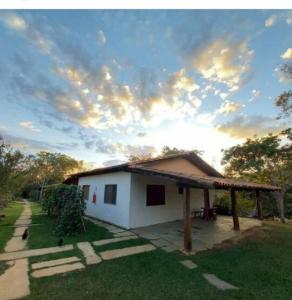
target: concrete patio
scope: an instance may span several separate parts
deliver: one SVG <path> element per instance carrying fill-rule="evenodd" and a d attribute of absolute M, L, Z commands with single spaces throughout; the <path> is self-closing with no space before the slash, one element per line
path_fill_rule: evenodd
<path fill-rule="evenodd" d="M 251 218 L 239 218 L 241 232 L 233 230 L 233 221 L 231 216 L 218 216 L 216 221 L 207 221 L 200 219 L 192 219 L 192 238 L 193 248 L 195 252 L 203 251 L 208 249 L 212 249 L 214 246 L 234 237 L 239 236 L 242 232 L 255 227 L 261 226 L 262 222 L 259 220 Z M 134 229 L 133 232 L 144 238 L 151 240 L 152 243 L 164 250 L 168 252 L 176 250 L 182 250 L 184 243 L 183 220 L 177 220 L 177 221 L 160 224 Z"/>

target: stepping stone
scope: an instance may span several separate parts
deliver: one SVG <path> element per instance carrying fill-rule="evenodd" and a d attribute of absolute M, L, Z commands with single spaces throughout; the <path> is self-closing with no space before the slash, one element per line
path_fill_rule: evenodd
<path fill-rule="evenodd" d="M 16 299 L 25 297 L 30 294 L 29 284 L 28 269 L 28 259 L 21 259 L 9 262 L 10 267 L 0 276 L 0 300 Z"/>
<path fill-rule="evenodd" d="M 52 253 L 64 252 L 65 251 L 73 250 L 73 245 L 66 245 L 58 247 L 53 247 L 38 249 L 27 250 L 14 252 L 8 253 L 4 253 L 0 254 L 0 261 L 4 261 L 30 257 L 44 255 Z"/>
<path fill-rule="evenodd" d="M 27 242 L 26 240 L 22 240 L 22 236 L 13 236 L 7 243 L 5 248 L 4 251 L 7 252 L 13 252 L 23 250 L 25 247 Z"/>
<path fill-rule="evenodd" d="M 78 262 L 79 263 L 69 264 L 68 264 L 57 266 L 46 268 L 32 272 L 32 277 L 37 278 L 52 276 L 58 274 L 66 273 L 71 271 L 84 269 L 85 267 L 82 263 Z"/>
<path fill-rule="evenodd" d="M 125 231 L 123 232 L 122 232 L 114 234 L 114 237 L 118 237 L 133 236 L 137 236 L 135 234 L 129 231 Z"/>
<path fill-rule="evenodd" d="M 221 290 L 226 290 L 231 289 L 235 290 L 240 289 L 218 278 L 216 275 L 212 274 L 203 274 L 203 277 L 212 285 Z"/>
<path fill-rule="evenodd" d="M 29 225 L 31 223 L 31 219 L 27 219 L 23 220 L 21 218 L 19 221 L 18 219 L 15 223 L 16 226 L 20 226 L 21 224 L 21 226 L 25 225 Z"/>
<path fill-rule="evenodd" d="M 22 226 L 24 227 L 16 227 L 14 232 L 14 236 L 22 236 L 22 235 L 27 228 L 28 230 L 28 227 L 26 226 Z"/>
<path fill-rule="evenodd" d="M 178 250 L 175 246 L 171 245 L 167 245 L 169 246 L 165 246 L 161 247 L 161 251 L 162 250 L 168 253 Z"/>
<path fill-rule="evenodd" d="M 125 232 L 125 230 L 120 228 L 118 228 L 116 229 L 110 230 L 110 232 L 116 234 L 116 233 L 120 233 Z"/>
<path fill-rule="evenodd" d="M 147 252 L 152 251 L 156 249 L 156 247 L 151 244 L 147 244 L 145 245 L 130 247 L 128 247 L 120 249 L 110 250 L 102 252 L 100 254 L 102 258 L 102 259 L 107 260 L 118 258 L 135 254 Z"/>
<path fill-rule="evenodd" d="M 86 264 L 90 265 L 93 264 L 97 264 L 101 262 L 101 258 L 95 253 L 94 249 L 90 244 L 89 242 L 79 242 L 81 243 L 77 243 L 78 248 L 81 250 L 86 260 Z"/>
<path fill-rule="evenodd" d="M 152 240 L 151 243 L 153 243 L 155 246 L 160 247 L 170 246 L 170 243 L 167 241 L 162 239 L 158 239 L 156 240 Z"/>
<path fill-rule="evenodd" d="M 97 241 L 91 242 L 94 244 L 92 245 L 98 246 L 105 245 L 107 244 L 119 242 L 133 239 L 137 239 L 139 237 L 135 236 L 128 236 L 124 237 L 120 237 L 116 238 L 108 239 Z"/>
<path fill-rule="evenodd" d="M 138 233 L 140 237 L 141 236 L 143 238 L 151 240 L 156 240 L 161 238 L 157 235 L 149 233 L 145 233 L 141 232 L 143 233 Z"/>
<path fill-rule="evenodd" d="M 184 266 L 189 269 L 193 269 L 198 267 L 197 264 L 194 263 L 190 260 L 184 260 L 179 262 Z"/>
<path fill-rule="evenodd" d="M 31 265 L 32 269 L 37 269 L 50 267 L 60 265 L 66 264 L 79 261 L 81 260 L 77 257 L 68 257 L 70 258 L 65 258 L 53 260 L 36 263 L 35 263 Z"/>

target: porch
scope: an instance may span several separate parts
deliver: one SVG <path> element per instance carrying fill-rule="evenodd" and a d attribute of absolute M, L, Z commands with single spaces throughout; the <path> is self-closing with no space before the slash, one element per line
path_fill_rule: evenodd
<path fill-rule="evenodd" d="M 192 219 L 191 223 L 192 245 L 196 252 L 212 249 L 215 246 L 225 241 L 240 235 L 245 231 L 262 225 L 262 221 L 251 218 L 239 218 L 241 228 L 241 232 L 233 230 L 233 218 L 229 216 L 217 216 L 216 221 L 206 221 L 202 219 Z M 152 243 L 166 251 L 180 250 L 184 249 L 184 220 L 179 220 L 171 222 L 133 229 L 132 231 L 142 237 L 151 240 Z"/>

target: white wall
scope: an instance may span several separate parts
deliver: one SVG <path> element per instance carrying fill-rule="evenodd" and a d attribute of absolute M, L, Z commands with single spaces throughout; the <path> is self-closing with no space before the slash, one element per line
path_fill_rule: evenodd
<path fill-rule="evenodd" d="M 183 203 L 184 195 L 178 194 L 178 189 L 174 181 L 152 176 L 127 173 L 128 172 L 113 172 L 115 173 L 104 174 L 79 178 L 79 186 L 90 185 L 89 198 L 86 202 L 87 207 L 85 213 L 87 215 L 126 228 L 134 228 L 183 219 Z M 165 205 L 157 206 L 146 206 L 146 188 L 147 184 L 160 184 L 165 185 Z M 104 203 L 104 192 L 106 184 L 117 184 L 117 197 L 115 205 Z M 198 209 L 204 206 L 204 197 L 202 189 L 191 189 L 191 209 L 196 208 Z M 214 198 L 214 191 L 210 191 L 210 200 L 211 206 Z M 96 204 L 92 203 L 94 191 L 96 194 Z"/>
<path fill-rule="evenodd" d="M 86 201 L 87 206 L 85 214 L 92 217 L 112 223 L 125 228 L 129 228 L 129 211 L 131 178 L 131 174 L 126 172 L 116 172 L 112 173 L 98 175 L 79 178 L 79 186 L 90 185 L 89 195 L 89 199 L 90 200 Z M 115 205 L 104 203 L 104 196 L 105 184 L 117 184 L 117 196 Z M 93 195 L 94 191 L 96 194 L 96 204 L 92 203 Z"/>
<path fill-rule="evenodd" d="M 140 227 L 182 219 L 183 217 L 183 195 L 178 194 L 178 189 L 174 181 L 146 175 L 132 174 L 131 177 L 131 189 L 130 212 L 130 228 Z M 165 185 L 165 205 L 155 206 L 146 206 L 146 188 L 147 184 L 160 184 Z M 200 208 L 204 206 L 204 195 L 202 189 L 191 189 L 191 209 L 196 208 Z M 213 201 L 214 193 L 210 191 L 210 200 L 211 206 Z"/>

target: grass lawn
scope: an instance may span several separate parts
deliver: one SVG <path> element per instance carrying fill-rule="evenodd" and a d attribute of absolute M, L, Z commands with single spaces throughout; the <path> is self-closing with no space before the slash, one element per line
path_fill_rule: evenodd
<path fill-rule="evenodd" d="M 102 262 L 96 265 L 87 266 L 83 271 L 77 271 L 66 274 L 37 279 L 30 277 L 30 283 L 31 295 L 25 299 L 146 299 L 276 299 L 292 299 L 292 225 L 271 222 L 266 224 L 267 229 L 245 239 L 238 244 L 203 252 L 187 258 L 198 264 L 198 268 L 191 270 L 187 269 L 178 262 L 186 257 L 178 252 L 166 253 L 158 249 L 154 251 Z M 52 234 L 53 222 L 44 215 L 42 215 L 38 204 L 33 203 L 33 223 L 43 225 L 30 227 L 29 248 L 55 246 L 58 238 Z M 87 221 L 87 233 L 65 238 L 65 243 L 75 243 L 79 241 L 103 239 L 113 237 L 108 231 Z M 240 288 L 234 291 L 221 291 L 210 285 L 203 277 L 202 273 L 210 273 L 215 274 L 220 278 Z M 81 251 L 75 246 L 72 251 L 29 258 L 30 263 L 72 256 L 79 256 L 85 264 Z M 107 250 L 143 244 L 149 242 L 143 239 L 136 239 L 108 245 L 94 247 L 97 253 Z"/>
<path fill-rule="evenodd" d="M 292 299 L 292 225 L 285 225 L 274 223 L 267 223 L 268 230 L 257 235 L 249 237 L 238 244 L 222 249 L 216 249 L 188 257 L 198 264 L 198 269 L 188 270 L 178 262 L 187 258 L 178 252 L 168 254 L 160 250 L 103 262 L 97 265 L 87 266 L 85 270 L 46 278 L 37 279 L 31 278 L 31 295 L 26 299 L 175 299 Z M 202 276 L 203 273 L 212 273 L 241 289 L 236 291 L 220 291 L 208 284 Z M 138 245 L 148 242 L 142 239 L 137 239 L 104 246 L 94 247 L 97 253 L 105 250 Z M 30 262 L 34 262 L 47 259 L 54 259 L 74 255 L 83 258 L 80 252 L 76 247 L 73 251 L 40 257 L 30 258 Z M 70 239 L 82 239 L 74 237 Z"/>
<path fill-rule="evenodd" d="M 0 252 L 3 252 L 6 244 L 8 240 L 12 237 L 14 230 L 14 229 L 13 225 L 20 215 L 23 209 L 23 205 L 21 203 L 17 202 L 10 202 L 7 207 L 3 208 L 5 209 L 0 210 L 0 215 L 4 214 L 5 216 L 4 218 L 0 218 Z"/>

